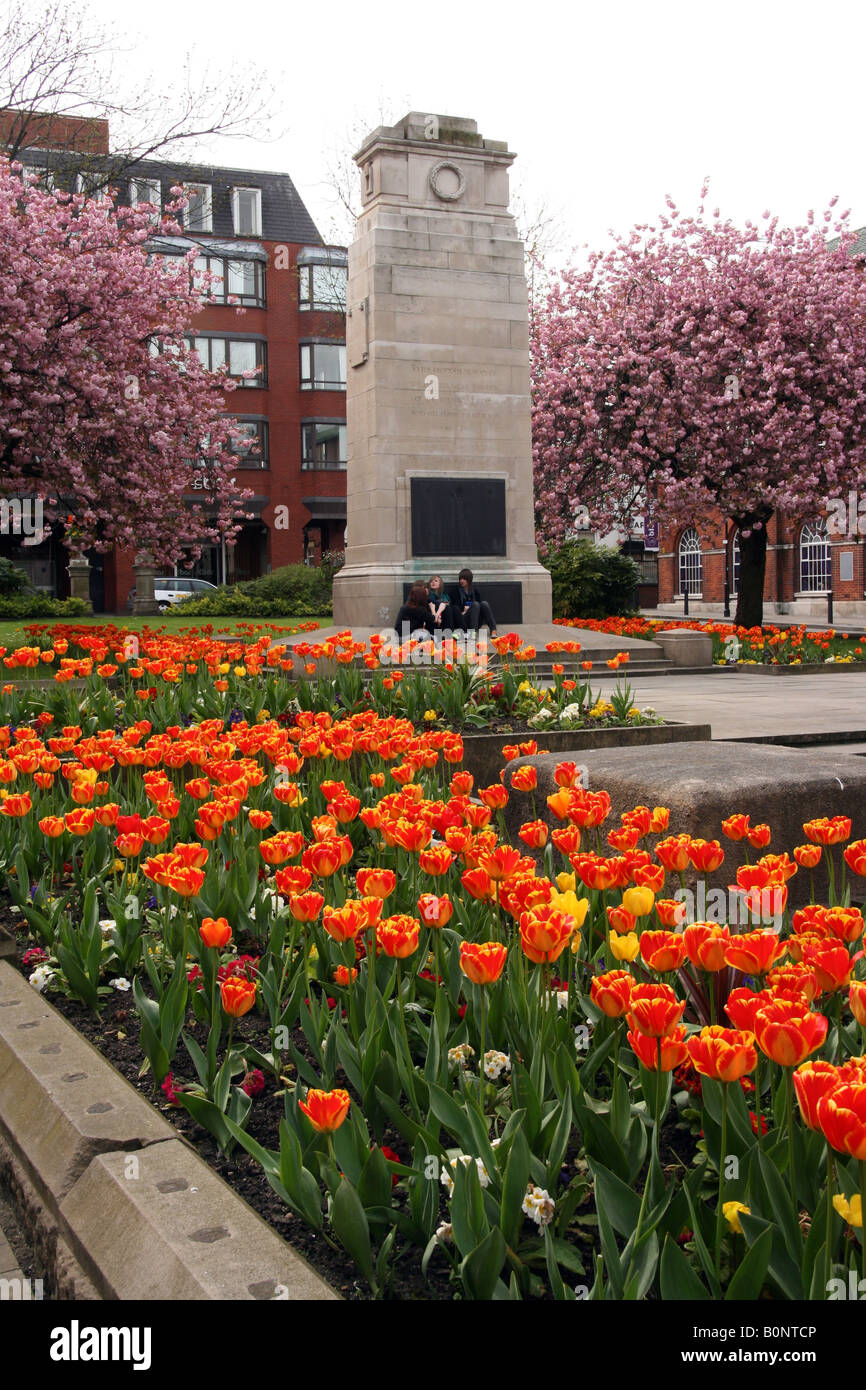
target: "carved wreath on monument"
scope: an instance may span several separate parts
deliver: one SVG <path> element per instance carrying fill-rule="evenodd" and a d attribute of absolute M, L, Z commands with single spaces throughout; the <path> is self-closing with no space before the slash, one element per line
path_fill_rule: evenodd
<path fill-rule="evenodd" d="M 443 201 L 449 202 L 459 199 L 465 191 L 466 184 L 464 175 L 458 166 L 450 160 L 438 162 L 431 170 L 428 177 L 430 189 L 436 197 Z M 447 172 L 456 176 L 456 187 L 448 188 L 448 184 L 452 180 L 443 180 L 442 176 Z"/>

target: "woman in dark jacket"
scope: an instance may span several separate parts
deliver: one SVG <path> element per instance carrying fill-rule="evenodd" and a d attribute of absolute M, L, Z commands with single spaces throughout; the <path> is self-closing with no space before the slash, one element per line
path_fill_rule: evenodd
<path fill-rule="evenodd" d="M 432 634 L 434 630 L 434 621 L 428 607 L 428 589 L 423 583 L 415 583 L 411 589 L 406 602 L 398 611 L 395 626 L 401 641 L 410 634 L 420 629 Z"/>

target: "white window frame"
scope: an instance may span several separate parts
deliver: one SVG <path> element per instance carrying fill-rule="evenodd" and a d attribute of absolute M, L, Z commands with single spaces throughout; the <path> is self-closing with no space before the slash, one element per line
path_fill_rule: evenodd
<path fill-rule="evenodd" d="M 832 579 L 832 551 L 824 520 L 819 518 L 806 521 L 801 528 L 798 543 L 798 576 L 799 586 L 798 593 L 804 595 L 826 595 L 829 591 L 830 586 L 827 582 L 819 586 L 816 581 L 826 578 Z"/>
<path fill-rule="evenodd" d="M 741 548 L 739 534 L 739 530 L 736 530 L 730 543 L 730 584 L 729 593 L 730 597 L 738 596 L 741 564 Z"/>
<path fill-rule="evenodd" d="M 162 193 L 161 180 L 157 178 L 142 178 L 140 179 L 131 179 L 129 183 L 129 198 L 131 207 L 143 203 L 152 205 L 156 210 L 157 217 L 162 213 Z"/>
<path fill-rule="evenodd" d="M 702 549 L 699 533 L 693 525 L 683 531 L 677 546 L 677 570 L 678 598 L 684 597 L 683 576 L 684 569 L 693 571 L 697 581 L 696 589 L 689 576 L 689 598 L 702 598 Z M 685 567 L 683 561 L 689 556 L 693 561 L 690 565 L 687 559 Z"/>
<path fill-rule="evenodd" d="M 328 342 L 304 342 L 300 344 L 300 384 L 302 390 L 321 390 L 342 391 L 346 390 L 346 343 L 335 340 Z M 339 383 L 317 378 L 315 361 L 317 353 L 322 348 L 335 348 L 340 356 L 340 363 L 342 370 L 342 377 Z M 304 375 L 306 357 L 308 366 L 308 375 Z"/>
<path fill-rule="evenodd" d="M 212 185 L 203 183 L 183 183 L 184 194 L 188 197 L 191 193 L 198 192 L 204 194 L 204 215 L 203 220 L 206 225 L 192 226 L 190 222 L 191 209 L 189 203 L 183 210 L 184 229 L 192 232 L 209 233 L 213 231 L 213 210 Z"/>
<path fill-rule="evenodd" d="M 251 236 L 260 237 L 262 233 L 262 207 L 261 188 L 249 186 L 240 186 L 232 188 L 232 211 L 234 234 L 238 236 Z M 255 195 L 254 227 L 250 230 L 241 230 L 239 225 L 240 219 L 240 193 L 249 193 Z"/>

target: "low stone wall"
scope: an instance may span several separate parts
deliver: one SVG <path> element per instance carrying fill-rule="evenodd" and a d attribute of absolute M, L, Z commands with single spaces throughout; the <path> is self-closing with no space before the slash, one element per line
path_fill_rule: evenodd
<path fill-rule="evenodd" d="M 866 759 L 846 754 L 741 743 L 739 742 L 681 742 L 672 747 L 659 746 L 566 751 L 516 760 L 508 765 L 504 781 L 508 787 L 515 768 L 531 763 L 537 768 L 536 812 L 553 826 L 560 824 L 547 807 L 546 796 L 555 792 L 554 769 L 558 761 L 574 760 L 585 770 L 583 780 L 592 789 L 608 791 L 613 808 L 602 832 L 618 826 L 620 814 L 638 805 L 670 807 L 670 833 L 687 832 L 693 836 L 721 842 L 725 850 L 725 864 L 708 879 L 711 886 L 725 888 L 736 881 L 736 869 L 746 862 L 746 850 L 752 863 L 764 852 L 791 852 L 806 841 L 802 823 L 814 818 L 839 814 L 852 817 L 854 838 L 866 836 Z M 722 833 L 721 821 L 738 811 L 750 815 L 752 825 L 769 823 L 773 838 L 765 851 L 728 840 Z M 512 838 L 521 824 L 533 818 L 531 794 L 512 791 L 504 816 Z M 788 883 L 790 905 L 798 906 L 810 901 L 810 871 L 801 869 Z M 813 873 L 817 900 L 827 902 L 828 880 L 823 863 Z M 862 901 L 866 893 L 866 879 L 853 879 L 852 896 Z M 833 853 L 838 886 L 844 861 L 839 846 Z M 699 876 L 688 870 L 685 885 L 695 892 Z M 668 889 L 671 896 L 679 885 L 677 876 L 669 876 Z M 594 848 L 594 832 L 585 834 L 586 846 Z"/>
<path fill-rule="evenodd" d="M 332 1300 L 340 1297 L 232 1191 L 177 1132 L 7 961 L 0 961 L 0 1168 L 16 1200 L 20 1218 L 62 1298 L 138 1300 Z"/>
<path fill-rule="evenodd" d="M 463 767 L 474 774 L 476 786 L 485 786 L 497 781 L 506 765 L 502 752 L 504 747 L 535 739 L 539 747 L 557 756 L 554 760 L 569 757 L 572 751 L 584 752 L 588 750 L 630 748 L 710 740 L 712 727 L 708 724 L 688 724 L 671 722 L 663 725 L 649 725 L 564 731 L 538 731 L 506 734 L 463 731 L 464 754 Z"/>

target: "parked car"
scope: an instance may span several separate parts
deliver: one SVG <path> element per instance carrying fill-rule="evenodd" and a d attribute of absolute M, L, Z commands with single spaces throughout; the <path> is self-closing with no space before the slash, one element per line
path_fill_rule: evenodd
<path fill-rule="evenodd" d="M 160 612 L 165 612 L 193 595 L 199 596 L 216 590 L 216 586 L 202 579 L 177 576 L 163 576 L 154 578 L 154 596 Z M 133 612 L 135 591 L 133 587 L 128 596 L 128 611 Z"/>

